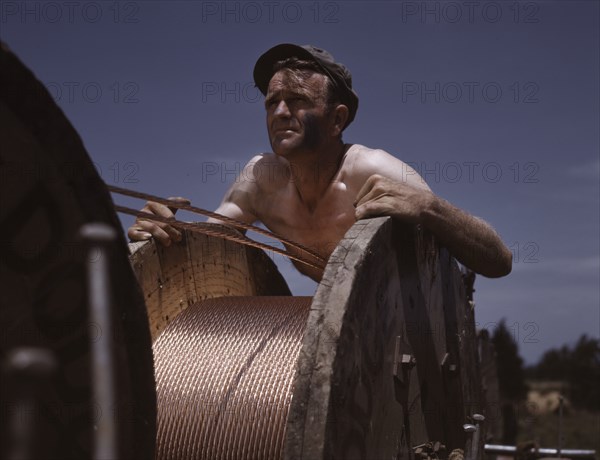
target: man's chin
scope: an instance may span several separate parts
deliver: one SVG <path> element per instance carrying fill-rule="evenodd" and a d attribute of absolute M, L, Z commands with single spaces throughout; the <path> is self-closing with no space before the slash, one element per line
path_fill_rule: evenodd
<path fill-rule="evenodd" d="M 297 143 L 293 142 L 288 142 L 287 139 L 281 141 L 273 142 L 271 145 L 274 153 L 280 156 L 285 157 L 292 155 L 298 151 L 298 147 Z"/>

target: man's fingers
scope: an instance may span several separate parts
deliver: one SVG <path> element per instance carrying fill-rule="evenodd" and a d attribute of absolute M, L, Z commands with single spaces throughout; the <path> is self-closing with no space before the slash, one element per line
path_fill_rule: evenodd
<path fill-rule="evenodd" d="M 162 244 L 165 246 L 170 246 L 172 239 L 172 233 L 168 230 L 173 228 L 172 227 L 162 223 L 145 220 L 139 220 L 134 227 L 140 228 L 138 230 L 141 234 L 148 233 Z"/>
<path fill-rule="evenodd" d="M 173 201 L 180 204 L 189 205 L 192 203 L 189 199 L 182 197 L 169 197 L 168 199 L 169 201 Z M 176 213 L 178 208 L 170 206 L 168 206 L 168 209 L 174 214 Z"/>
<path fill-rule="evenodd" d="M 365 195 L 359 200 L 355 204 L 356 208 L 367 203 L 376 201 L 381 199 L 382 197 L 389 196 L 389 193 L 383 190 L 377 188 L 373 188 Z"/>
<path fill-rule="evenodd" d="M 386 195 L 381 197 L 374 200 L 368 201 L 360 205 L 358 205 L 355 211 L 355 216 L 356 220 L 385 215 L 393 215 L 394 213 L 393 203 L 389 196 Z"/>
<path fill-rule="evenodd" d="M 367 203 L 381 200 L 383 198 L 391 196 L 390 190 L 385 185 L 387 184 L 380 182 L 378 182 L 373 184 L 372 188 L 358 200 L 354 203 L 356 208 Z"/>
<path fill-rule="evenodd" d="M 358 206 L 360 202 L 364 202 L 363 197 L 369 193 L 373 186 L 376 181 L 377 176 L 375 175 L 371 175 L 365 182 L 358 193 L 355 200 L 354 205 L 356 207 Z"/>
<path fill-rule="evenodd" d="M 369 210 L 367 204 L 362 204 L 364 205 L 357 206 L 355 210 L 355 218 L 357 221 L 368 217 L 368 212 Z"/>
<path fill-rule="evenodd" d="M 149 233 L 163 244 L 169 246 L 172 240 L 178 242 L 183 238 L 181 232 L 174 227 L 165 223 L 150 220 L 150 219 L 141 218 L 136 222 L 136 226 L 140 227 L 141 230 Z"/>
<path fill-rule="evenodd" d="M 149 212 L 160 216 L 165 218 L 174 219 L 174 212 L 167 206 L 154 202 L 148 202 L 145 208 Z M 155 222 L 154 224 L 175 241 L 179 242 L 182 238 L 182 233 L 170 225 L 163 223 Z M 158 239 L 158 235 L 156 235 L 152 231 L 153 237 L 154 235 Z M 162 237 L 163 234 L 159 232 Z M 141 220 L 142 223 L 144 220 Z M 188 200 L 182 199 L 188 201 Z"/>
<path fill-rule="evenodd" d="M 133 241 L 144 241 L 153 237 L 165 246 L 169 246 L 171 243 L 171 237 L 161 228 L 149 221 L 138 221 L 135 225 L 129 228 L 128 233 L 129 238 Z"/>
<path fill-rule="evenodd" d="M 177 242 L 180 242 L 182 239 L 182 234 L 179 230 L 169 225 L 165 227 L 163 227 L 163 229 L 170 237 L 172 239 Z"/>
<path fill-rule="evenodd" d="M 372 200 L 377 199 L 382 196 L 387 194 L 389 187 L 392 183 L 390 180 L 378 174 L 374 174 L 369 177 L 357 195 L 354 205 L 356 207 L 360 206 L 360 205 Z"/>
<path fill-rule="evenodd" d="M 151 213 L 167 218 L 173 218 L 174 214 L 169 207 L 157 202 L 148 201 L 145 207 L 141 210 L 143 211 Z"/>
<path fill-rule="evenodd" d="M 366 218 L 378 216 L 382 214 L 381 205 L 376 201 L 370 201 L 358 206 L 357 207 L 355 213 L 356 220 L 360 220 Z"/>
<path fill-rule="evenodd" d="M 187 204 L 187 205 L 191 204 L 191 201 L 189 199 L 182 197 L 168 197 L 170 198 L 166 198 L 170 201 L 174 201 L 181 204 Z"/>
<path fill-rule="evenodd" d="M 181 241 L 182 237 L 182 233 L 173 226 L 163 222 L 153 221 L 149 218 L 137 217 L 135 224 L 128 229 L 128 235 L 130 239 L 135 241 L 146 240 L 153 237 L 165 246 L 169 246 L 172 241 Z M 148 201 L 141 211 L 168 219 L 173 219 L 177 208 L 166 206 L 156 202 Z M 190 200 L 182 197 L 173 197 L 168 199 L 183 204 L 191 204 Z"/>
<path fill-rule="evenodd" d="M 145 231 L 135 225 L 129 228 L 127 233 L 130 240 L 135 241 L 144 241 L 150 239 L 152 236 L 152 234 Z"/>

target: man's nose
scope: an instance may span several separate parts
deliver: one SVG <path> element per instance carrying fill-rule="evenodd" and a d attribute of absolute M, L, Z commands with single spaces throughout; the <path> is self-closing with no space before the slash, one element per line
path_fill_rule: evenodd
<path fill-rule="evenodd" d="M 274 114 L 276 116 L 281 116 L 285 117 L 290 116 L 290 113 L 289 108 L 285 101 L 286 100 L 281 100 L 277 105 L 275 109 Z"/>

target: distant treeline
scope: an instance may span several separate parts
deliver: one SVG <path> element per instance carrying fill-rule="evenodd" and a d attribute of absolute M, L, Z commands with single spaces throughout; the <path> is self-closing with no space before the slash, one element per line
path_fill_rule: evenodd
<path fill-rule="evenodd" d="M 578 408 L 596 411 L 600 411 L 600 340 L 591 338 L 584 334 L 578 340 L 572 347 L 565 345 L 559 348 L 547 350 L 537 364 L 526 368 L 524 374 L 528 380 L 558 381 L 566 383 L 567 397 L 573 405 Z"/>
<path fill-rule="evenodd" d="M 529 388 L 527 381 L 533 386 L 535 381 L 551 382 L 554 389 L 558 386 L 574 408 L 600 413 L 600 340 L 591 338 L 583 334 L 574 345 L 547 350 L 536 365 L 525 367 L 523 360 L 519 354 L 518 345 L 513 334 L 503 318 L 493 332 L 492 339 L 495 349 L 503 422 L 501 443 L 515 444 L 518 437 L 519 423 L 517 414 L 518 408 L 526 401 Z M 572 445 L 594 445 L 577 438 Z"/>

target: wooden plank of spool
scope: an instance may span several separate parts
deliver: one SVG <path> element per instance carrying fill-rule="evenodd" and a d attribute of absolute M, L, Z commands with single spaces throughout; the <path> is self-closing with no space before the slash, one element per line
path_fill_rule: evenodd
<path fill-rule="evenodd" d="M 471 393 L 455 393 L 476 369 L 467 343 L 456 349 L 457 359 L 462 356 L 462 364 L 472 368 L 459 376 L 451 392 L 443 377 L 441 364 L 447 354 L 448 334 L 454 332 L 445 325 L 446 319 L 457 318 L 455 324 L 464 339 L 473 325 L 463 306 L 467 303 L 460 270 L 445 251 L 440 251 L 431 237 L 411 227 L 402 226 L 387 217 L 355 223 L 332 255 L 313 301 L 294 380 L 294 394 L 288 420 L 284 455 L 285 459 L 366 458 L 391 458 L 406 456 L 409 447 L 431 441 L 442 441 L 450 452 L 451 444 L 464 449 L 462 434 L 451 436 L 454 425 L 461 429 L 463 405 L 449 406 L 451 396 L 468 399 Z M 446 281 L 454 284 L 452 291 L 445 286 Z"/>
<path fill-rule="evenodd" d="M 452 359 L 456 364 L 456 370 L 448 376 L 449 383 L 448 394 L 456 402 L 453 406 L 454 412 L 453 422 L 450 426 L 450 434 L 449 438 L 452 443 L 452 448 L 457 448 L 464 444 L 465 440 L 464 432 L 459 431 L 463 423 L 473 423 L 472 415 L 483 413 L 482 389 L 481 384 L 474 313 L 474 303 L 469 301 L 464 280 L 465 277 L 458 268 L 454 260 L 445 251 L 442 266 L 442 273 L 446 299 L 454 305 L 446 310 L 446 325 Z M 479 454 L 483 456 L 483 444 L 484 436 L 479 436 L 480 446 L 478 450 Z M 480 429 L 485 430 L 485 424 L 480 424 Z"/>
<path fill-rule="evenodd" d="M 479 349 L 481 377 L 483 396 L 485 404 L 484 409 L 486 432 L 485 443 L 497 443 L 502 441 L 502 417 L 500 401 L 499 385 L 497 371 L 495 349 L 487 330 L 483 329 L 478 332 L 478 345 Z"/>
<path fill-rule="evenodd" d="M 356 222 L 331 256 L 322 280 L 314 297 L 294 380 L 294 392 L 287 425 L 284 459 L 357 458 L 392 458 L 400 454 L 407 455 L 408 442 L 405 423 L 409 415 L 404 405 L 414 397 L 413 389 L 419 388 L 415 372 L 398 365 L 397 349 L 407 354 L 411 353 L 406 340 L 397 261 L 393 256 L 395 248 L 392 236 L 392 221 L 388 217 Z M 418 406 L 411 416 L 416 419 L 420 411 Z"/>
<path fill-rule="evenodd" d="M 444 325 L 444 309 L 449 307 L 443 294 L 440 271 L 439 248 L 430 235 L 419 231 L 410 232 L 408 228 L 399 227 L 396 238 L 398 242 L 397 260 L 402 286 L 402 302 L 404 309 L 409 341 L 415 354 L 419 379 L 419 393 L 424 419 L 424 426 L 416 425 L 413 430 L 413 445 L 418 445 L 431 441 L 447 441 L 447 408 L 449 402 L 446 398 L 440 364 L 447 351 L 446 346 L 446 333 Z"/>
<path fill-rule="evenodd" d="M 141 243 L 130 243 L 131 263 L 145 298 L 153 342 L 171 321 L 192 304 L 204 299 L 231 296 L 280 296 L 291 295 L 289 288 L 271 259 L 261 250 L 219 238 L 185 230 L 181 242 L 165 247 L 152 240 Z M 236 231 L 228 227 L 218 224 L 205 224 L 224 231 Z"/>

